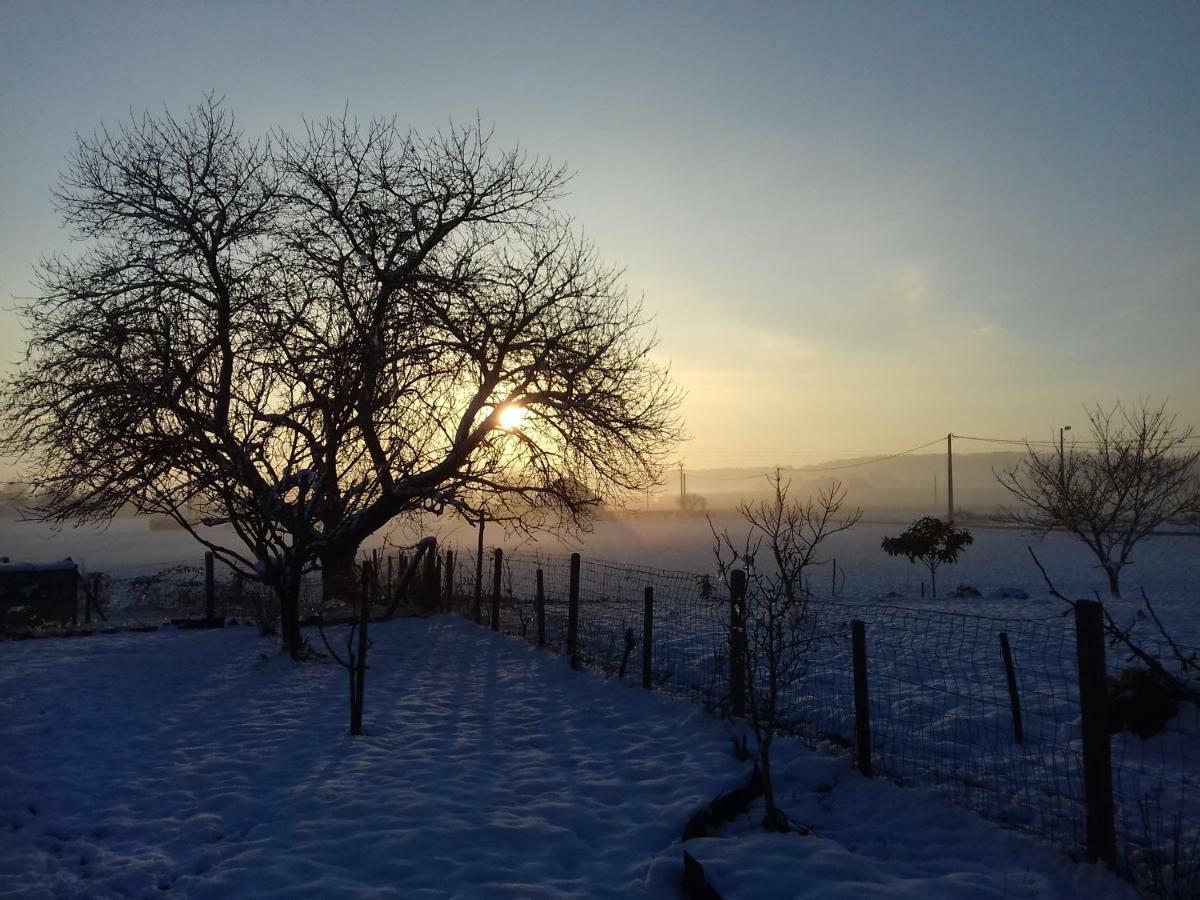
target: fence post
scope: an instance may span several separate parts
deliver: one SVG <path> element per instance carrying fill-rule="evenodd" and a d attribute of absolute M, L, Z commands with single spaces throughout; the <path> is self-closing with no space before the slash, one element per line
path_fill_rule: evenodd
<path fill-rule="evenodd" d="M 474 623 L 478 625 L 482 624 L 482 588 L 484 541 L 484 530 L 486 518 L 481 512 L 477 530 L 477 543 L 475 580 L 472 613 Z"/>
<path fill-rule="evenodd" d="M 239 571 L 235 571 L 233 575 L 233 585 L 232 590 L 235 602 L 236 614 L 241 618 L 245 619 L 245 601 L 244 597 L 245 593 L 245 584 L 243 574 Z M 229 615 L 227 600 L 223 610 L 225 617 Z"/>
<path fill-rule="evenodd" d="M 1115 865 L 1116 859 L 1110 736 L 1108 729 L 1108 694 L 1104 631 L 1103 606 L 1099 601 L 1081 601 L 1074 605 L 1075 616 L 1082 733 L 1088 860 L 1093 863 L 1101 860 L 1111 867 Z"/>
<path fill-rule="evenodd" d="M 455 555 L 453 550 L 448 549 L 445 554 L 444 593 L 444 612 L 454 612 L 454 595 Z"/>
<path fill-rule="evenodd" d="M 424 612 L 431 612 L 435 610 L 440 596 L 440 580 L 438 570 L 438 555 L 436 543 L 426 550 L 423 562 L 421 607 Z"/>
<path fill-rule="evenodd" d="M 535 602 L 537 637 L 537 646 L 542 649 L 546 644 L 545 615 L 544 578 L 543 571 L 539 566 L 536 571 L 536 589 Z"/>
<path fill-rule="evenodd" d="M 870 721 L 865 632 L 865 622 L 854 619 L 851 623 L 852 631 L 853 665 L 856 734 L 856 759 L 859 772 L 868 778 L 873 776 Z"/>
<path fill-rule="evenodd" d="M 372 561 L 368 558 L 364 558 L 361 564 L 360 573 L 360 594 L 364 602 L 369 606 L 370 602 L 372 574 Z"/>
<path fill-rule="evenodd" d="M 494 566 L 490 618 L 490 626 L 492 631 L 499 631 L 500 599 L 502 579 L 502 570 L 503 550 L 497 547 L 494 552 Z"/>
<path fill-rule="evenodd" d="M 577 667 L 577 661 L 580 576 L 580 553 L 572 553 L 570 560 L 570 572 L 568 606 L 567 641 L 566 649 L 573 668 Z"/>
<path fill-rule="evenodd" d="M 386 556 L 386 585 L 384 594 L 385 602 L 389 603 L 393 595 L 393 558 L 390 556 Z"/>
<path fill-rule="evenodd" d="M 730 636 L 729 640 L 730 658 L 730 689 L 732 714 L 739 717 L 745 715 L 746 676 L 745 665 L 746 660 L 745 649 L 746 636 L 745 627 L 746 573 L 738 568 L 731 573 L 730 582 Z"/>
<path fill-rule="evenodd" d="M 362 566 L 358 618 L 357 657 L 352 657 L 354 668 L 353 674 L 354 688 L 352 694 L 351 723 L 350 734 L 356 736 L 362 734 L 366 663 L 366 656 L 369 642 L 368 637 L 368 626 L 372 596 L 374 592 L 375 564 L 370 560 L 364 560 Z"/>
<path fill-rule="evenodd" d="M 652 689 L 653 641 L 653 621 L 654 589 L 650 586 L 646 586 L 644 597 L 643 646 L 642 662 L 643 688 Z"/>
<path fill-rule="evenodd" d="M 409 583 L 405 581 L 405 576 L 408 566 L 407 554 L 401 551 L 397 555 L 396 569 L 397 571 L 397 580 L 395 584 L 394 590 L 389 597 L 389 601 L 392 607 L 396 607 L 404 595 L 408 593 L 410 589 Z"/>
<path fill-rule="evenodd" d="M 1007 633 L 1001 632 L 999 637 L 1004 665 L 1007 685 L 1012 713 L 1014 740 L 1020 745 L 1024 745 L 1024 737 L 1020 698 L 1011 649 Z"/>
<path fill-rule="evenodd" d="M 214 565 L 214 554 L 211 550 L 205 553 L 205 586 L 206 620 L 211 624 L 215 619 L 215 588 Z"/>

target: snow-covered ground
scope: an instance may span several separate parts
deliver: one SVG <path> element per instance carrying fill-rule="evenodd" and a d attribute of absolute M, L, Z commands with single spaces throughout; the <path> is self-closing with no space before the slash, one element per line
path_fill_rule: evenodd
<path fill-rule="evenodd" d="M 346 735 L 346 674 L 336 664 L 291 664 L 250 628 L 0 643 L 0 894 L 25 897 L 193 896 L 602 897 L 673 897 L 684 847 L 677 838 L 690 812 L 747 775 L 731 751 L 730 726 L 687 705 L 590 672 L 573 672 L 558 658 L 451 617 L 374 626 L 365 737 Z M 1095 867 L 1084 866 L 1013 832 L 1004 831 L 925 792 L 862 779 L 841 756 L 810 752 L 786 740 L 779 746 L 779 795 L 786 810 L 813 834 L 765 835 L 743 817 L 718 837 L 689 841 L 685 847 L 704 864 L 712 881 L 725 897 L 1132 897 L 1131 888 Z"/>

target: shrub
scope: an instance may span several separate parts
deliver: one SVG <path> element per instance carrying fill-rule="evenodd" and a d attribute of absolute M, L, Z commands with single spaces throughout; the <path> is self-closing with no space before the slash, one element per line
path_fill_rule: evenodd
<path fill-rule="evenodd" d="M 1179 698 L 1176 690 L 1169 680 L 1145 668 L 1133 666 L 1121 669 L 1116 677 L 1109 680 L 1110 717 L 1109 730 L 1113 734 L 1128 731 L 1146 740 L 1162 732 L 1165 726 L 1179 711 Z"/>

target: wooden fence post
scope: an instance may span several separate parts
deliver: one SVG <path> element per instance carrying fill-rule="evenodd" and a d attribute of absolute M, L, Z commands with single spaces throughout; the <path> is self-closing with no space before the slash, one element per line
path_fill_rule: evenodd
<path fill-rule="evenodd" d="M 214 553 L 208 550 L 205 554 L 205 588 L 206 620 L 211 624 L 215 619 L 215 587 L 214 564 Z"/>
<path fill-rule="evenodd" d="M 490 627 L 494 632 L 499 630 L 500 602 L 502 579 L 502 570 L 503 550 L 497 547 L 494 552 L 494 564 L 493 581 L 490 616 Z"/>
<path fill-rule="evenodd" d="M 730 616 L 729 639 L 730 675 L 730 693 L 732 714 L 739 717 L 745 715 L 746 681 L 746 634 L 745 629 L 746 573 L 738 568 L 731 573 L 730 582 Z"/>
<path fill-rule="evenodd" d="M 650 586 L 646 586 L 644 597 L 644 604 L 642 670 L 642 682 L 645 689 L 652 689 L 653 643 L 653 621 L 654 589 Z"/>
<path fill-rule="evenodd" d="M 536 586 L 535 605 L 537 636 L 537 646 L 542 649 L 546 644 L 545 615 L 544 578 L 543 570 L 539 567 L 536 571 Z"/>
<path fill-rule="evenodd" d="M 239 571 L 233 572 L 233 581 L 232 590 L 236 612 L 235 614 L 244 619 L 245 615 L 245 583 L 243 574 Z M 223 610 L 223 614 L 228 618 L 228 603 L 227 601 Z"/>
<path fill-rule="evenodd" d="M 364 560 L 362 566 L 358 616 L 357 657 L 352 659 L 354 666 L 350 733 L 355 736 L 362 735 L 367 647 L 368 643 L 368 623 L 373 591 L 373 564 L 371 560 Z"/>
<path fill-rule="evenodd" d="M 423 564 L 421 609 L 428 613 L 436 609 L 440 596 L 440 579 L 438 569 L 438 554 L 436 544 L 426 548 Z"/>
<path fill-rule="evenodd" d="M 364 559 L 361 564 L 360 571 L 360 586 L 359 584 L 360 595 L 366 603 L 370 604 L 370 594 L 372 573 L 371 572 L 371 559 Z M 357 609 L 353 612 L 357 615 Z"/>
<path fill-rule="evenodd" d="M 579 598 L 580 586 L 580 553 L 572 553 L 570 560 L 570 573 L 568 607 L 567 640 L 566 650 L 570 658 L 572 667 L 577 667 L 578 663 L 577 651 L 578 645 Z"/>
<path fill-rule="evenodd" d="M 409 583 L 405 580 L 405 576 L 408 566 L 408 562 L 407 555 L 402 551 L 398 552 L 396 565 L 397 571 L 397 580 L 393 591 L 389 597 L 390 604 L 393 608 L 397 606 L 402 598 L 410 589 Z"/>
<path fill-rule="evenodd" d="M 1099 601 L 1078 601 L 1074 608 L 1075 614 L 1082 736 L 1088 861 L 1094 863 L 1101 860 L 1111 867 L 1115 865 L 1116 857 L 1110 735 L 1104 629 L 1103 606 Z"/>
<path fill-rule="evenodd" d="M 1002 631 L 999 636 L 1012 714 L 1014 739 L 1019 745 L 1024 745 L 1024 737 L 1020 698 L 1008 634 Z"/>
<path fill-rule="evenodd" d="M 393 558 L 387 555 L 386 560 L 387 565 L 386 586 L 384 596 L 389 604 L 393 594 Z"/>
<path fill-rule="evenodd" d="M 454 609 L 455 555 L 453 550 L 448 549 L 445 554 L 444 573 L 444 601 L 443 608 L 445 612 L 453 613 Z"/>
<path fill-rule="evenodd" d="M 867 777 L 873 777 L 870 721 L 865 632 L 865 622 L 854 619 L 851 623 L 852 630 L 853 668 L 856 733 L 856 745 L 855 750 L 857 766 L 861 774 Z"/>

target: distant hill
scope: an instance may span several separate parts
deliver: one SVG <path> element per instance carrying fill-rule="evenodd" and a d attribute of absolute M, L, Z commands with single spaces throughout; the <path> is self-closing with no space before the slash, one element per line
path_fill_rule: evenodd
<path fill-rule="evenodd" d="M 792 479 L 793 493 L 803 497 L 838 479 L 847 487 L 850 503 L 870 512 L 945 512 L 947 502 L 947 462 L 945 454 L 923 453 L 878 460 L 874 457 L 851 458 L 826 462 L 819 465 L 781 467 L 784 475 Z M 993 512 L 1012 501 L 992 473 L 1017 464 L 1025 457 L 1023 452 L 954 453 L 954 485 L 956 510 L 985 514 Z M 742 499 L 764 496 L 768 489 L 766 474 L 774 470 L 773 466 L 687 469 L 687 492 L 703 496 L 709 509 L 728 509 Z M 671 479 L 663 492 L 652 497 L 652 508 L 678 506 L 678 482 Z"/>

